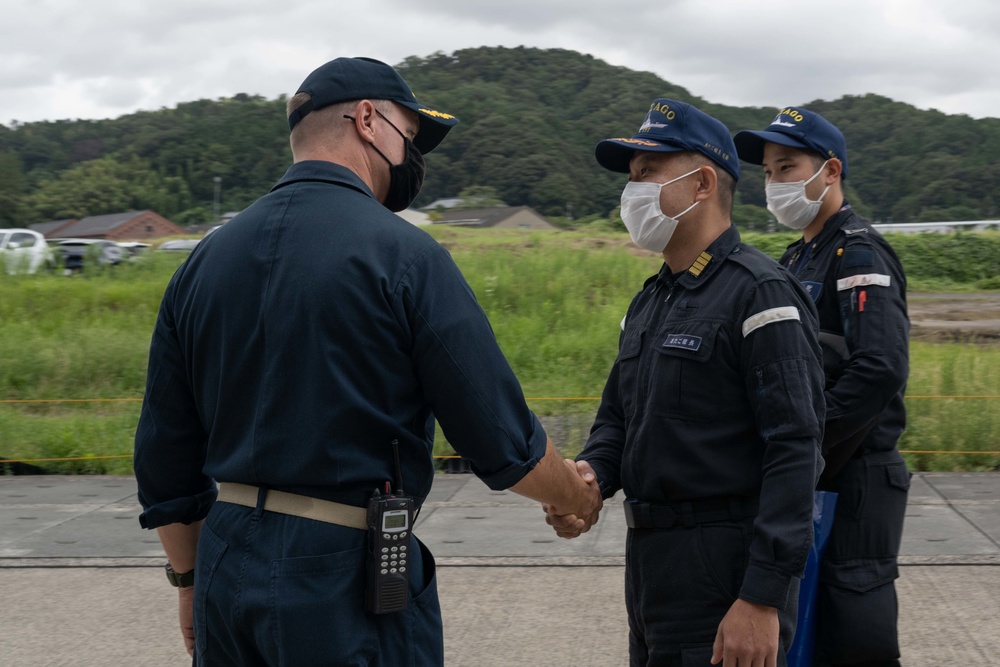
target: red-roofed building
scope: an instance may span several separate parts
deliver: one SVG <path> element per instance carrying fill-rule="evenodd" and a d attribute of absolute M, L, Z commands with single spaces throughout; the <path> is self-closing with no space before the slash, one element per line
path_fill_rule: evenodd
<path fill-rule="evenodd" d="M 79 220 L 67 220 L 36 223 L 28 227 L 44 234 L 47 239 L 62 238 L 105 239 L 114 241 L 147 239 L 186 234 L 187 231 L 151 210 L 145 210 L 86 217 Z"/>

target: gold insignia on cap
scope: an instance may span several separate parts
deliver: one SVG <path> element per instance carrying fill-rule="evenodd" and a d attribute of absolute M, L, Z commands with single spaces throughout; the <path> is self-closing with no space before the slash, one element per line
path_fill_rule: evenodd
<path fill-rule="evenodd" d="M 844 254 L 844 250 L 841 246 L 841 248 L 838 248 L 836 254 L 839 258 L 841 256 Z"/>
<path fill-rule="evenodd" d="M 453 115 L 445 113 L 430 109 L 420 108 L 418 111 L 428 116 L 436 118 L 441 118 L 446 120 L 450 120 L 455 118 Z"/>
<path fill-rule="evenodd" d="M 609 139 L 609 141 L 613 141 L 649 147 L 655 147 L 660 146 L 660 144 L 653 142 L 641 140 L 630 138 L 615 138 L 613 139 Z"/>
<path fill-rule="evenodd" d="M 687 271 L 697 278 L 703 271 L 711 260 L 713 256 L 707 252 L 702 252 L 692 265 Z"/>

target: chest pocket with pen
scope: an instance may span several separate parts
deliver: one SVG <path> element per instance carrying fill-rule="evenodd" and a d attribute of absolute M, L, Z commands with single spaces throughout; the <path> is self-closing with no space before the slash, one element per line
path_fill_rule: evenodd
<path fill-rule="evenodd" d="M 649 386 L 649 405 L 652 413 L 691 421 L 708 421 L 718 419 L 721 394 L 726 384 L 726 376 L 719 364 L 708 364 L 718 353 L 717 347 L 722 323 L 717 321 L 666 322 L 651 342 L 654 351 Z"/>

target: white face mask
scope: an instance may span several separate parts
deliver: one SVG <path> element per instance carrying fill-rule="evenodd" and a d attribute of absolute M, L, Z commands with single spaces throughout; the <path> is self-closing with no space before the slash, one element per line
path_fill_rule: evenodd
<path fill-rule="evenodd" d="M 696 169 L 665 183 L 641 182 L 630 181 L 625 187 L 621 197 L 621 217 L 633 241 L 638 247 L 655 252 L 662 252 L 666 247 L 678 223 L 678 219 L 697 205 L 697 201 L 676 216 L 670 217 L 662 213 L 660 206 L 660 193 L 663 187 L 696 173 L 700 169 Z"/>
<path fill-rule="evenodd" d="M 821 205 L 823 198 L 830 188 L 828 185 L 817 200 L 809 200 L 805 192 L 806 185 L 816 178 L 825 168 L 828 161 L 823 163 L 819 170 L 808 180 L 786 183 L 766 183 L 765 190 L 768 210 L 774 215 L 780 224 L 795 230 L 800 230 L 806 227 L 815 219 Z"/>

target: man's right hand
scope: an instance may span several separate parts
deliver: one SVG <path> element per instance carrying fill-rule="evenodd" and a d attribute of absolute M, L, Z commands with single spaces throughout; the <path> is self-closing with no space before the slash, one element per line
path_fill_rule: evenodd
<path fill-rule="evenodd" d="M 711 664 L 723 667 L 776 667 L 779 647 L 779 623 L 777 609 L 737 599 L 725 616 L 718 627 L 711 660 Z"/>
<path fill-rule="evenodd" d="M 603 506 L 603 500 L 595 473 L 587 461 L 574 461 L 567 459 L 566 463 L 577 473 L 586 484 L 584 508 L 572 513 L 562 513 L 560 509 L 547 504 L 542 506 L 546 514 L 546 523 L 553 527 L 557 535 L 566 539 L 572 539 L 588 531 L 598 521 L 600 511 Z"/>

